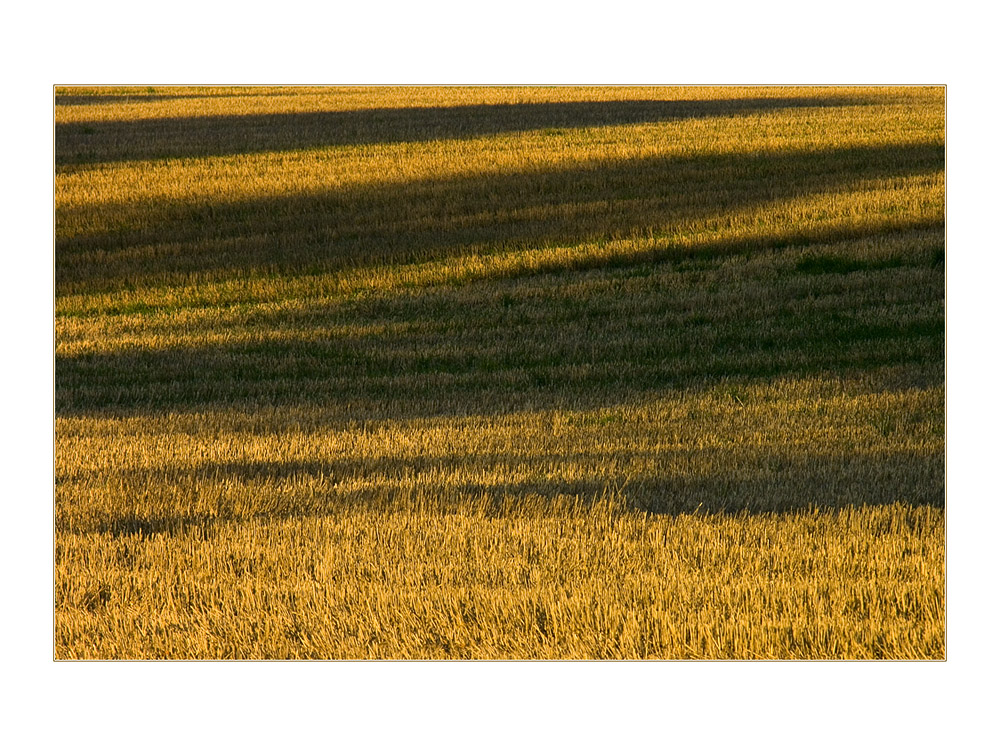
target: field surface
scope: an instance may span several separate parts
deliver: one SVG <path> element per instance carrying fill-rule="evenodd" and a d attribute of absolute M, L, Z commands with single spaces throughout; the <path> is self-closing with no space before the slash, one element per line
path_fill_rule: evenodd
<path fill-rule="evenodd" d="M 55 94 L 55 333 L 54 657 L 58 658 L 939 659 L 945 656 L 944 321 L 945 94 L 943 88 L 57 88 Z"/>

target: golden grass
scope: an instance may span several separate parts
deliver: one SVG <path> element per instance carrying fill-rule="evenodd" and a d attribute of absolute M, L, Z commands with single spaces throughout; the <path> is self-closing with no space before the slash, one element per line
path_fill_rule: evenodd
<path fill-rule="evenodd" d="M 871 378 L 850 383 L 818 380 L 720 386 L 697 394 L 691 392 L 602 408 L 400 419 L 355 419 L 351 413 L 305 405 L 259 412 L 235 410 L 118 418 L 68 417 L 58 420 L 56 528 L 74 531 L 119 530 L 123 527 L 328 512 L 347 504 L 395 500 L 457 506 L 469 499 L 502 505 L 520 495 L 597 500 L 611 489 L 632 508 L 659 513 L 691 510 L 772 512 L 816 506 L 841 507 L 856 502 L 942 504 L 943 391 L 939 389 L 870 393 Z"/>
<path fill-rule="evenodd" d="M 56 91 L 56 329 L 55 655 L 61 658 L 936 658 L 944 656 L 944 102 L 941 88 L 674 88 L 218 89 L 65 89 Z"/>
<path fill-rule="evenodd" d="M 56 656 L 60 658 L 360 658 L 364 659 L 685 658 L 937 658 L 943 649 L 944 528 L 940 510 L 895 505 L 792 515 L 648 517 L 600 503 L 582 509 L 541 500 L 537 506 L 502 516 L 469 504 L 460 512 L 356 506 L 328 516 L 230 522 L 150 535 L 65 534 L 56 549 Z"/>
<path fill-rule="evenodd" d="M 88 87 L 57 87 L 55 94 L 55 123 L 115 121 L 133 122 L 148 119 L 171 119 L 205 116 L 243 116 L 317 112 L 529 104 L 561 102 L 666 101 L 693 102 L 771 99 L 819 95 L 832 99 L 878 100 L 881 104 L 917 100 L 943 101 L 944 89 L 940 87 L 914 87 L 908 88 L 848 86 L 737 86 L 715 87 L 693 86 L 505 86 L 501 87 L 451 86 L 314 87 L 223 86 L 170 88 L 92 86 Z"/>

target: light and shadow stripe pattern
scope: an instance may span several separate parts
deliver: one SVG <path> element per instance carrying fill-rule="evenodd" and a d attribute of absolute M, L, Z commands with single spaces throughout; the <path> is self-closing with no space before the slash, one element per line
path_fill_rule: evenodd
<path fill-rule="evenodd" d="M 63 658 L 938 658 L 944 657 L 944 90 L 940 88 L 57 88 L 55 92 L 56 314 L 55 656 Z"/>

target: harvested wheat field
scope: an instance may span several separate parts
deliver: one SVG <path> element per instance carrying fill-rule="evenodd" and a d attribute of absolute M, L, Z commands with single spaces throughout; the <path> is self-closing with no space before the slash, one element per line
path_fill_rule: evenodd
<path fill-rule="evenodd" d="M 944 420 L 945 88 L 691 88 L 55 88 L 55 332 L 54 657 L 60 659 L 942 659 L 945 655 Z"/>

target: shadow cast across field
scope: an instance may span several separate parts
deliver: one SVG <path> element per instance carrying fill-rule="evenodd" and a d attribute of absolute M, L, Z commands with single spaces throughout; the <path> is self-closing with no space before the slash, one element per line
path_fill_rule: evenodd
<path fill-rule="evenodd" d="M 258 200 L 200 205 L 83 207 L 61 210 L 57 216 L 56 292 L 98 292 L 137 286 L 174 285 L 231 277 L 288 276 L 380 267 L 457 257 L 668 235 L 707 223 L 725 224 L 732 215 L 788 200 L 823 194 L 841 195 L 845 203 L 865 184 L 917 176 L 934 177 L 944 170 L 944 147 L 933 143 L 835 148 L 823 150 L 607 160 L 560 169 L 420 180 Z M 60 237 L 59 225 L 106 219 L 136 226 Z M 866 222 L 911 226 L 913 217 L 887 212 Z M 788 227 L 807 237 L 814 226 L 771 226 L 770 231 Z"/>
<path fill-rule="evenodd" d="M 909 258 L 911 264 L 851 274 L 816 274 L 811 265 L 787 267 L 784 280 L 765 277 L 759 290 L 747 285 L 714 288 L 712 278 L 678 279 L 670 264 L 657 268 L 668 277 L 628 276 L 627 269 L 593 287 L 569 272 L 542 287 L 511 282 L 371 299 L 282 321 L 314 331 L 305 337 L 240 340 L 240 326 L 231 327 L 232 342 L 56 355 L 56 411 L 59 416 L 83 414 L 127 415 L 226 407 L 257 412 L 280 406 L 313 406 L 341 419 L 364 421 L 420 416 L 499 414 L 557 408 L 608 406 L 660 391 L 694 389 L 727 381 L 756 381 L 823 374 L 841 377 L 909 367 L 908 385 L 934 385 L 944 380 L 944 312 L 931 299 L 937 282 L 943 295 L 943 272 L 936 252 Z M 915 304 L 903 315 L 887 316 L 880 298 L 909 290 Z M 254 320 L 247 319 L 242 334 L 254 335 Z M 922 284 L 905 283 L 923 272 Z"/>
<path fill-rule="evenodd" d="M 878 453 L 797 451 L 766 449 L 738 454 L 739 469 L 729 469 L 734 454 L 723 455 L 721 463 L 711 451 L 660 453 L 663 474 L 635 474 L 627 464 L 643 453 L 619 453 L 616 458 L 623 459 L 619 477 L 580 476 L 569 480 L 556 474 L 487 484 L 461 475 L 462 464 L 443 459 L 378 457 L 367 459 L 214 463 L 181 470 L 135 470 L 121 474 L 127 481 L 170 479 L 202 492 L 217 489 L 220 480 L 266 496 L 268 491 L 281 489 L 285 504 L 233 514 L 224 508 L 214 514 L 179 516 L 109 516 L 88 529 L 118 536 L 173 533 L 197 527 L 209 532 L 221 525 L 251 521 L 332 515 L 344 510 L 419 510 L 421 505 L 444 511 L 470 512 L 490 517 L 544 513 L 549 505 L 557 513 L 601 503 L 615 510 L 662 515 L 769 515 L 889 505 L 944 507 L 944 456 L 886 450 Z M 576 467 L 587 464 L 584 458 L 542 453 L 536 457 L 496 456 L 493 460 L 510 469 Z M 674 462 L 691 465 L 693 458 L 712 469 L 689 475 L 671 467 Z M 443 476 L 446 486 L 413 485 L 423 471 Z M 284 485 L 323 480 L 324 488 L 301 488 L 301 495 Z M 357 486 L 358 479 L 380 480 L 375 484 Z"/>
<path fill-rule="evenodd" d="M 56 124 L 55 131 L 56 167 L 74 164 L 170 158 L 218 156 L 339 146 L 479 138 L 518 132 L 572 129 L 746 115 L 801 108 L 859 106 L 877 102 L 858 96 L 788 96 L 703 100 L 626 100 L 549 102 L 389 108 L 243 115 L 214 115 L 115 121 L 87 121 Z M 91 103 L 93 97 L 76 96 L 56 98 L 56 105 Z"/>

